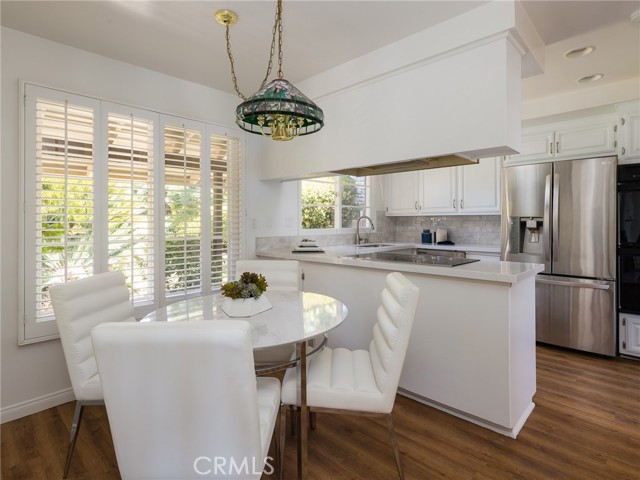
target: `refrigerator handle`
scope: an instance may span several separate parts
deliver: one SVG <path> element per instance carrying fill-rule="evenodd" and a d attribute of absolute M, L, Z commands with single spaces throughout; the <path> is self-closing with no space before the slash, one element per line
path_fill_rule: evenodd
<path fill-rule="evenodd" d="M 551 194 L 551 175 L 546 175 L 545 182 L 544 205 L 543 220 L 544 228 L 546 231 L 543 236 L 543 250 L 545 262 L 549 262 L 551 249 L 550 248 L 550 237 L 551 233 L 550 222 Z"/>
<path fill-rule="evenodd" d="M 553 192 L 552 203 L 553 215 L 552 236 L 552 240 L 553 260 L 557 261 L 558 252 L 559 212 L 559 174 L 553 173 Z"/>
<path fill-rule="evenodd" d="M 610 290 L 610 284 L 604 284 L 581 282 L 576 282 L 555 280 L 538 277 L 536 277 L 536 283 L 568 287 L 587 288 L 591 289 L 604 290 Z"/>

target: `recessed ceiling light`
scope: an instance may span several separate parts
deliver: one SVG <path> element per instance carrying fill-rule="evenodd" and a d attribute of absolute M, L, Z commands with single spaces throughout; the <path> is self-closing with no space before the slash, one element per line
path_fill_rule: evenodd
<path fill-rule="evenodd" d="M 578 48 L 568 51 L 563 55 L 567 58 L 576 58 L 580 57 L 585 56 L 593 52 L 596 48 L 595 46 L 586 46 L 584 47 Z"/>
<path fill-rule="evenodd" d="M 599 80 L 603 78 L 605 74 L 598 73 L 582 77 L 577 80 L 578 83 L 591 83 Z"/>

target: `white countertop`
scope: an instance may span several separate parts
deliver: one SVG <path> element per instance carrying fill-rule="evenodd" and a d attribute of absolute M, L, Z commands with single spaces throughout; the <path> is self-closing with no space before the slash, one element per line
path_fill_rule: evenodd
<path fill-rule="evenodd" d="M 496 253 L 496 247 L 465 246 L 461 245 L 448 246 L 417 244 L 395 244 L 384 247 L 358 247 L 354 245 L 324 247 L 324 253 L 312 252 L 292 253 L 290 248 L 256 251 L 257 257 L 288 259 L 362 268 L 370 268 L 384 270 L 406 272 L 437 276 L 513 284 L 535 275 L 545 269 L 542 264 L 488 261 L 479 261 L 452 267 L 364 259 L 347 257 L 358 253 L 388 251 L 404 247 L 433 248 L 452 250 L 462 250 L 475 252 Z"/>

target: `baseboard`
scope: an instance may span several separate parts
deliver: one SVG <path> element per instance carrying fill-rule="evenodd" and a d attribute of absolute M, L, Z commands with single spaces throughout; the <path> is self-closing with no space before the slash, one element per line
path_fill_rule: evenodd
<path fill-rule="evenodd" d="M 530 403 L 516 423 L 513 428 L 508 428 L 468 414 L 431 400 L 403 389 L 399 387 L 398 393 L 404 396 L 457 417 L 498 433 L 515 439 L 535 406 L 533 402 Z"/>
<path fill-rule="evenodd" d="M 75 397 L 72 388 L 68 388 L 63 390 L 49 394 L 6 407 L 0 409 L 0 423 L 4 423 L 36 413 L 71 401 L 75 401 Z"/>

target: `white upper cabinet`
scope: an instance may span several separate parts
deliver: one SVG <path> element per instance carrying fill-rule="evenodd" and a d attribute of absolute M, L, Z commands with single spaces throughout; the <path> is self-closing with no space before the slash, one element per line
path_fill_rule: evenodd
<path fill-rule="evenodd" d="M 480 159 L 480 164 L 401 173 L 386 176 L 386 211 L 388 215 L 451 215 L 500 214 L 500 185 L 501 157 Z"/>
<path fill-rule="evenodd" d="M 511 155 L 506 158 L 505 164 L 511 165 L 550 161 L 554 160 L 554 150 L 555 136 L 554 131 L 546 129 L 539 131 L 532 129 L 523 130 L 521 153 L 516 155 Z"/>
<path fill-rule="evenodd" d="M 449 167 L 447 168 L 440 168 L 422 171 L 420 184 L 421 188 L 421 192 L 419 204 L 420 208 L 420 213 L 426 215 L 457 213 L 457 174 L 459 167 Z"/>
<path fill-rule="evenodd" d="M 390 175 L 386 175 L 385 181 L 386 185 L 386 192 L 385 196 L 386 208 L 387 215 L 415 215 L 419 214 L 419 204 L 418 200 L 419 192 L 419 177 L 418 172 L 404 172 Z"/>
<path fill-rule="evenodd" d="M 575 120 L 553 124 L 523 129 L 521 154 L 508 156 L 505 161 L 505 165 L 514 165 L 573 159 L 611 154 L 616 155 L 616 119 L 614 115 L 605 114 L 587 117 Z"/>
<path fill-rule="evenodd" d="M 640 101 L 632 101 L 616 105 L 618 120 L 617 126 L 618 136 L 618 155 L 620 164 L 632 163 L 636 163 L 640 162 Z"/>
<path fill-rule="evenodd" d="M 499 214 L 501 209 L 500 203 L 501 195 L 500 187 L 501 163 L 502 157 L 494 157 L 481 159 L 478 165 L 470 165 L 458 167 L 458 203 L 457 201 L 458 212 L 464 214 Z"/>

